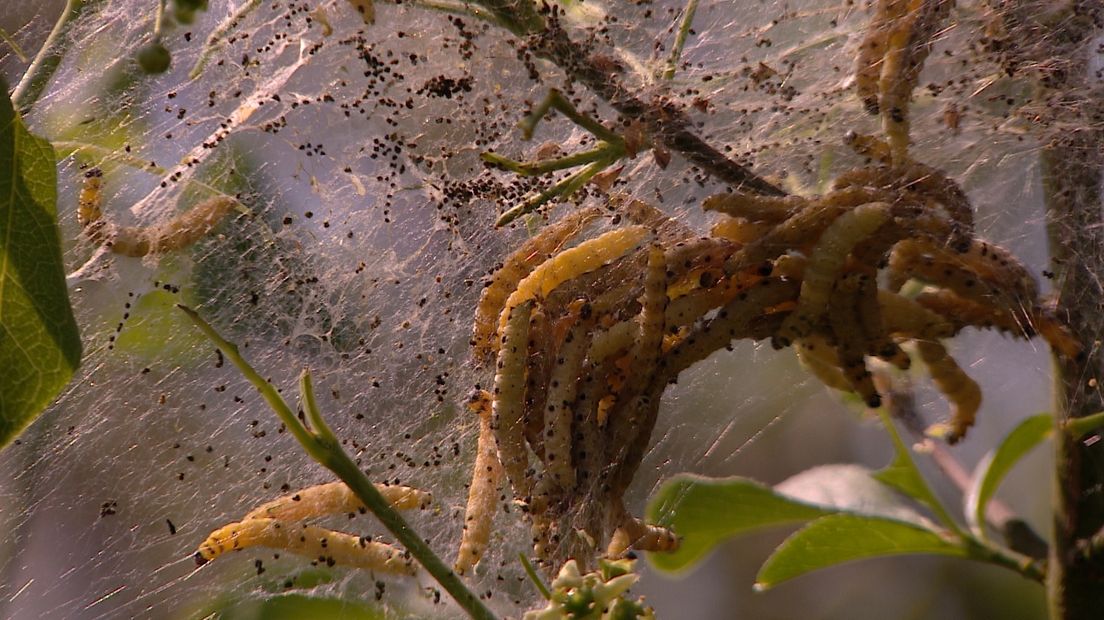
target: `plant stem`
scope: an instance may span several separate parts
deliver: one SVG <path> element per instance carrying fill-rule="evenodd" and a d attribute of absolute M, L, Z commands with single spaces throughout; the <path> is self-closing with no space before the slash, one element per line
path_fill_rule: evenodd
<path fill-rule="evenodd" d="M 224 19 L 214 31 L 206 39 L 202 52 L 187 77 L 193 80 L 200 76 L 211 57 L 222 44 L 223 38 L 232 30 L 236 28 L 241 19 L 257 8 L 262 0 L 250 0 L 241 6 L 231 15 Z"/>
<path fill-rule="evenodd" d="M 292 434 L 312 458 L 330 470 L 342 480 L 376 517 L 473 619 L 494 620 L 495 616 L 463 583 L 455 573 L 438 557 L 428 545 L 390 505 L 356 464 L 343 450 L 338 440 L 324 421 L 317 407 L 309 373 L 305 370 L 300 377 L 301 395 L 306 419 L 312 424 L 313 430 L 306 428 L 274 386 L 260 375 L 241 355 L 236 345 L 224 339 L 203 319 L 194 311 L 182 305 L 178 305 L 207 337 L 212 341 L 258 391 Z"/>
<path fill-rule="evenodd" d="M 13 92 L 11 98 L 14 106 L 20 113 L 25 115 L 41 95 L 47 84 L 55 72 L 71 40 L 67 35 L 68 28 L 73 20 L 87 7 L 97 0 L 67 0 L 66 5 L 49 35 Z"/>
<path fill-rule="evenodd" d="M 1081 426 L 1080 420 L 1099 412 L 1103 404 L 1097 383 L 1104 380 L 1101 370 L 1101 352 L 1098 343 L 1104 335 L 1104 300 L 1099 281 L 1104 272 L 1104 237 L 1101 233 L 1101 155 L 1104 144 L 1099 131 L 1086 128 L 1084 132 L 1068 132 L 1043 149 L 1042 158 L 1047 220 L 1052 270 L 1057 275 L 1058 312 L 1087 351 L 1078 359 L 1060 359 L 1055 362 L 1055 408 L 1059 429 Z M 1104 527 L 1104 496 L 1098 491 L 1104 483 L 1104 444 L 1096 432 L 1087 441 L 1062 431 L 1055 433 L 1056 464 L 1054 508 L 1054 541 L 1049 563 L 1048 598 L 1054 620 L 1078 620 L 1098 617 L 1104 606 L 1104 553 L 1086 558 L 1078 552 L 1079 543 Z"/>
<path fill-rule="evenodd" d="M 7 31 L 0 27 L 0 39 L 9 46 L 20 61 L 25 63 L 29 60 L 25 53 L 15 40 L 11 37 Z"/>
<path fill-rule="evenodd" d="M 683 12 L 682 18 L 679 29 L 677 33 L 673 48 L 666 64 L 666 67 L 662 74 L 662 78 L 666 80 L 672 80 L 677 70 L 678 64 L 698 6 L 699 0 L 688 0 L 686 7 Z"/>
<path fill-rule="evenodd" d="M 643 121 L 653 139 L 667 148 L 681 154 L 693 164 L 737 190 L 748 191 L 769 195 L 782 196 L 786 193 L 726 156 L 690 130 L 691 121 L 684 111 L 676 105 L 659 101 L 645 102 L 628 89 L 619 75 L 619 69 L 572 41 L 561 25 L 547 22 L 537 13 L 531 0 L 472 0 L 491 12 L 516 36 L 525 38 L 529 49 L 538 56 L 558 66 L 573 80 L 586 86 L 625 117 Z"/>

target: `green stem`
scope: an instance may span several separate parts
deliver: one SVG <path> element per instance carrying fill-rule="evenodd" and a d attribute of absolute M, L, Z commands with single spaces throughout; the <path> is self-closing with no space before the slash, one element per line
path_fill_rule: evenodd
<path fill-rule="evenodd" d="M 97 0 L 68 0 L 65 7 L 43 45 L 13 92 L 11 98 L 14 106 L 20 113 L 25 115 L 39 98 L 58 66 L 71 41 L 67 34 L 68 29 L 73 20 L 79 16 L 86 7 L 92 4 Z"/>
<path fill-rule="evenodd" d="M 1040 563 L 1031 558 L 981 541 L 969 535 L 964 541 L 969 557 L 976 560 L 1004 567 L 1019 573 L 1025 577 L 1041 584 L 1046 581 L 1046 571 Z"/>
<path fill-rule="evenodd" d="M 545 600 L 551 600 L 552 594 L 537 572 L 528 558 L 524 553 L 519 553 L 518 555 L 521 562 L 526 573 L 532 582 L 541 594 Z"/>
<path fill-rule="evenodd" d="M 686 7 L 683 13 L 681 22 L 678 30 L 673 48 L 667 62 L 666 67 L 662 74 L 662 78 L 666 80 L 671 80 L 675 75 L 682 52 L 698 6 L 699 0 L 688 0 Z"/>
<path fill-rule="evenodd" d="M 521 203 L 501 214 L 495 224 L 496 228 L 504 226 L 521 216 L 529 213 L 556 197 L 566 197 L 571 195 L 597 174 L 616 161 L 617 157 L 608 156 L 591 164 L 579 171 L 565 178 L 541 192 L 525 200 Z"/>
<path fill-rule="evenodd" d="M 306 416 L 313 428 L 313 432 L 302 423 L 273 385 L 265 379 L 241 356 L 237 346 L 221 337 L 209 324 L 190 308 L 178 305 L 207 337 L 212 341 L 258 391 L 292 434 L 312 458 L 330 470 L 349 487 L 373 514 L 473 619 L 494 620 L 493 614 L 390 505 L 356 464 L 346 453 L 322 417 L 315 401 L 309 373 L 305 371 L 300 375 L 300 388 Z"/>
<path fill-rule="evenodd" d="M 1070 435 L 1072 439 L 1077 440 L 1092 432 L 1099 430 L 1104 426 L 1104 412 L 1098 412 L 1098 413 L 1087 415 L 1083 417 L 1067 419 L 1062 424 L 1063 429 Z"/>
<path fill-rule="evenodd" d="M 221 46 L 224 37 L 237 26 L 241 19 L 257 8 L 262 0 L 249 0 L 224 20 L 220 24 L 206 39 L 202 52 L 188 75 L 189 79 L 194 80 L 201 74 L 212 56 Z"/>
<path fill-rule="evenodd" d="M 163 29 L 166 0 L 159 0 L 157 10 L 155 16 L 154 28 L 152 33 L 154 42 L 159 40 Z"/>
<path fill-rule="evenodd" d="M 612 143 L 619 143 L 623 142 L 622 138 L 592 118 L 577 111 L 573 104 L 557 89 L 551 89 L 544 99 L 519 125 L 523 132 L 523 136 L 525 140 L 531 139 L 537 125 L 547 114 L 550 109 L 555 109 L 579 126 L 584 128 L 599 139 Z"/>
<path fill-rule="evenodd" d="M 20 61 L 25 63 L 29 60 L 25 53 L 15 40 L 11 37 L 7 31 L 0 27 L 0 40 L 1 40 L 9 45 L 13 52 Z"/>
<path fill-rule="evenodd" d="M 590 163 L 606 157 L 611 153 L 611 145 L 602 142 L 597 148 L 590 150 L 553 159 L 533 162 L 518 162 L 492 152 L 481 153 L 481 158 L 487 162 L 522 176 L 537 176 Z"/>

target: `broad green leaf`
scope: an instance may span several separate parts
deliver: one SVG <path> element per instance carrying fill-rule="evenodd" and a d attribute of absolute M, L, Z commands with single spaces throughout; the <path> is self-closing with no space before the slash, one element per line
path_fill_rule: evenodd
<path fill-rule="evenodd" d="M 673 553 L 649 554 L 650 561 L 658 568 L 669 571 L 682 570 L 694 563 L 720 543 L 732 537 L 766 527 L 796 524 L 839 511 L 879 515 L 925 524 L 924 518 L 902 502 L 901 498 L 872 478 L 869 470 L 857 465 L 827 465 L 804 471 L 781 483 L 773 490 L 755 481 L 744 478 L 713 479 L 691 475 L 676 476 L 665 484 L 653 498 L 648 509 L 649 521 L 673 529 L 681 538 L 680 548 Z"/>
<path fill-rule="evenodd" d="M 836 464 L 815 467 L 799 473 L 775 486 L 775 492 L 792 499 L 805 502 L 830 511 L 883 517 L 912 522 L 925 527 L 931 523 L 903 498 L 877 479 L 876 474 L 863 466 L 851 464 Z"/>
<path fill-rule="evenodd" d="M 835 514 L 817 519 L 791 536 L 777 548 L 764 564 L 757 577 L 756 588 L 762 590 L 813 571 L 846 562 L 870 558 L 908 554 L 935 554 L 960 557 L 968 557 L 965 549 L 934 530 L 913 523 L 878 517 L 869 517 L 846 514 Z"/>
<path fill-rule="evenodd" d="M 15 113 L 8 95 L 7 84 L 0 80 L 0 247 L 0 370 L 0 447 L 5 446 L 42 412 L 69 381 L 80 360 L 81 344 L 67 294 L 56 215 L 56 177 L 54 152 L 49 143 L 30 134 Z"/>
<path fill-rule="evenodd" d="M 679 475 L 666 482 L 651 500 L 647 510 L 649 521 L 673 529 L 681 538 L 680 548 L 673 553 L 649 554 L 650 561 L 661 570 L 675 571 L 687 568 L 724 540 L 743 533 L 770 526 L 799 523 L 821 516 L 830 512 L 814 505 L 790 499 L 755 481 L 744 478 L 713 479 L 691 475 Z"/>
<path fill-rule="evenodd" d="M 977 466 L 968 492 L 965 499 L 965 514 L 970 528 L 977 535 L 985 539 L 985 511 L 989 501 L 1010 469 L 1028 452 L 1052 434 L 1055 422 L 1050 414 L 1040 414 L 1026 419 L 1010 432 L 998 446 L 987 454 Z"/>

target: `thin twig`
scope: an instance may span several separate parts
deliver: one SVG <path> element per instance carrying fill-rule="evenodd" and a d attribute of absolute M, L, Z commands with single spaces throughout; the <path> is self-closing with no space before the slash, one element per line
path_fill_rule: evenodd
<path fill-rule="evenodd" d="M 674 78 L 687 37 L 691 28 L 694 17 L 698 6 L 699 0 L 688 0 L 686 7 L 683 12 L 682 18 L 671 53 L 668 59 L 665 69 L 662 74 L 662 78 L 666 80 L 670 80 Z"/>
<path fill-rule="evenodd" d="M 9 34 L 5 29 L 0 28 L 0 40 L 1 40 L 9 45 L 13 52 L 20 61 L 25 63 L 29 61 L 29 59 L 25 53 L 15 40 Z"/>
<path fill-rule="evenodd" d="M 26 114 L 41 95 L 50 79 L 56 71 L 61 59 L 72 40 L 67 34 L 72 21 L 80 15 L 85 8 L 95 3 L 98 0 L 67 0 L 66 5 L 49 35 L 13 92 L 11 97 L 14 107 L 22 114 Z"/>
<path fill-rule="evenodd" d="M 201 53 L 195 64 L 189 73 L 188 78 L 194 80 L 201 74 L 212 56 L 222 45 L 224 37 L 235 28 L 241 20 L 260 5 L 261 0 L 249 0 L 224 20 L 220 24 L 207 38 Z"/>

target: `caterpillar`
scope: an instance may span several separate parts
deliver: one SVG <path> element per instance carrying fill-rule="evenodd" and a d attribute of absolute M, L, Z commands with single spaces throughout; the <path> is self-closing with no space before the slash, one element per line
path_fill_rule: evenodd
<path fill-rule="evenodd" d="M 866 366 L 864 355 L 869 347 L 864 328 L 859 319 L 857 298 L 862 286 L 862 280 L 870 276 L 857 272 L 851 272 L 840 277 L 831 291 L 827 309 L 828 322 L 837 342 L 836 348 L 840 367 L 847 381 L 868 407 L 877 409 L 881 404 L 881 398 L 874 386 L 872 376 Z"/>
<path fill-rule="evenodd" d="M 142 257 L 152 254 L 161 254 L 188 247 L 212 231 L 238 201 L 228 196 L 216 196 L 203 201 L 164 223 L 146 227 L 116 226 L 102 219 L 102 173 L 96 168 L 86 173 L 84 186 L 78 200 L 78 218 L 84 231 L 93 242 L 106 247 L 116 254 L 129 257 Z"/>
<path fill-rule="evenodd" d="M 764 196 L 739 192 L 712 195 L 701 204 L 704 211 L 716 211 L 737 218 L 743 218 L 749 222 L 777 224 L 791 217 L 803 208 L 807 201 L 799 196 Z"/>
<path fill-rule="evenodd" d="M 878 82 L 879 106 L 883 126 L 894 164 L 902 164 L 906 161 L 909 142 L 909 114 L 910 100 L 924 62 L 931 50 L 933 39 L 943 20 L 949 12 L 954 0 L 890 0 L 879 3 L 879 8 L 886 7 L 885 17 L 891 23 L 885 45 L 886 47 Z"/>
<path fill-rule="evenodd" d="M 565 243 L 581 232 L 586 225 L 600 215 L 598 208 L 589 208 L 570 213 L 561 220 L 543 229 L 506 258 L 502 265 L 492 276 L 482 293 L 476 309 L 472 336 L 473 356 L 477 363 L 486 363 L 496 350 L 495 336 L 496 322 L 503 309 L 508 295 L 517 287 L 518 283 L 552 255 Z"/>
<path fill-rule="evenodd" d="M 852 390 L 851 384 L 844 375 L 840 368 L 838 353 L 821 335 L 812 334 L 795 342 L 794 346 L 800 363 L 822 383 L 827 386 L 838 390 L 848 392 Z"/>
<path fill-rule="evenodd" d="M 477 452 L 465 512 L 463 533 L 461 542 L 454 565 L 454 570 L 461 576 L 476 566 L 485 552 L 489 541 L 503 474 L 502 466 L 499 460 L 492 423 L 492 396 L 485 390 L 480 390 L 469 403 L 469 408 L 480 417 Z"/>
<path fill-rule="evenodd" d="M 931 340 L 952 337 L 956 332 L 952 323 L 939 314 L 931 311 L 913 300 L 889 291 L 877 290 L 877 296 L 885 332 L 907 338 Z"/>
<path fill-rule="evenodd" d="M 614 452 L 623 450 L 627 442 L 623 439 L 631 436 L 641 428 L 650 425 L 641 418 L 647 418 L 651 405 L 647 400 L 652 397 L 646 393 L 652 383 L 660 353 L 666 323 L 667 289 L 667 259 L 661 246 L 654 244 L 649 248 L 642 306 L 638 324 L 638 334 L 626 360 L 630 369 L 626 382 L 619 392 L 613 408 L 608 415 L 607 423 L 609 440 L 607 454 L 612 458 Z"/>
<path fill-rule="evenodd" d="M 901 370 L 908 370 L 911 365 L 911 358 L 892 340 L 888 336 L 882 316 L 882 311 L 878 296 L 877 281 L 873 274 L 868 274 L 859 281 L 856 293 L 857 316 L 867 342 L 867 352 L 888 362 Z"/>
<path fill-rule="evenodd" d="M 1028 339 L 1037 334 L 1043 337 L 1051 348 L 1064 357 L 1072 359 L 1080 355 L 1081 347 L 1065 326 L 1049 313 L 1041 308 L 1033 309 L 1029 321 L 1025 322 L 1008 309 L 994 306 L 961 296 L 953 291 L 944 289 L 929 289 L 921 292 L 915 299 L 918 304 L 947 318 L 955 327 L 956 331 L 967 326 L 982 328 L 993 328 L 1016 337 Z"/>
<path fill-rule="evenodd" d="M 520 282 L 507 299 L 499 316 L 499 334 L 504 328 L 510 311 L 524 302 L 537 297 L 544 297 L 561 284 L 600 267 L 605 263 L 621 256 L 633 248 L 648 235 L 648 229 L 641 226 L 631 226 L 610 231 L 596 238 L 585 241 L 574 247 L 563 251 L 542 263 Z"/>
<path fill-rule="evenodd" d="M 369 538 L 342 533 L 315 526 L 289 522 L 270 518 L 254 518 L 230 524 L 212 532 L 200 546 L 194 557 L 199 566 L 217 558 L 226 552 L 258 546 L 280 549 L 311 558 L 320 563 L 360 568 L 391 574 L 411 576 L 417 574 L 417 567 L 408 554 L 390 545 L 374 541 Z"/>
<path fill-rule="evenodd" d="M 78 198 L 77 218 L 80 225 L 94 241 L 99 233 L 89 227 L 102 228 L 103 224 L 101 221 L 102 213 L 103 174 L 101 169 L 94 167 L 85 171 L 83 183 Z"/>
<path fill-rule="evenodd" d="M 832 222 L 821 236 L 809 257 L 797 308 L 784 322 L 779 332 L 771 341 L 776 348 L 787 346 L 796 339 L 808 334 L 824 313 L 833 284 L 837 280 L 849 253 L 864 239 L 868 237 L 890 219 L 890 208 L 888 204 L 879 202 L 865 204 L 848 211 Z"/>
<path fill-rule="evenodd" d="M 364 514 L 367 509 L 351 490 L 341 481 L 329 483 L 310 487 L 266 503 L 249 512 L 243 520 L 266 518 L 278 519 L 284 521 L 298 521 L 313 517 L 335 514 Z M 424 509 L 432 503 L 432 496 L 427 492 L 405 486 L 376 483 L 375 486 L 387 502 L 397 509 L 404 510 L 419 508 Z"/>
<path fill-rule="evenodd" d="M 578 320 L 568 333 L 554 363 L 549 383 L 543 440 L 545 474 L 554 488 L 566 494 L 573 490 L 576 482 L 574 466 L 572 460 L 573 420 L 576 397 L 577 383 L 591 340 L 589 336 L 596 318 L 587 304 L 580 310 Z"/>
<path fill-rule="evenodd" d="M 982 400 L 981 390 L 976 382 L 965 373 L 948 353 L 943 345 L 936 341 L 918 340 L 917 350 L 922 360 L 928 368 L 934 384 L 951 404 L 951 412 L 946 437 L 949 443 L 955 443 L 965 437 L 968 429 L 973 425 Z"/>
<path fill-rule="evenodd" d="M 506 326 L 502 333 L 502 343 L 498 353 L 497 369 L 494 381 L 492 412 L 492 424 L 501 463 L 518 499 L 525 502 L 530 495 L 531 484 L 526 474 L 528 461 L 524 438 L 523 401 L 526 383 L 528 348 L 528 333 L 533 303 L 530 299 L 510 309 Z"/>

